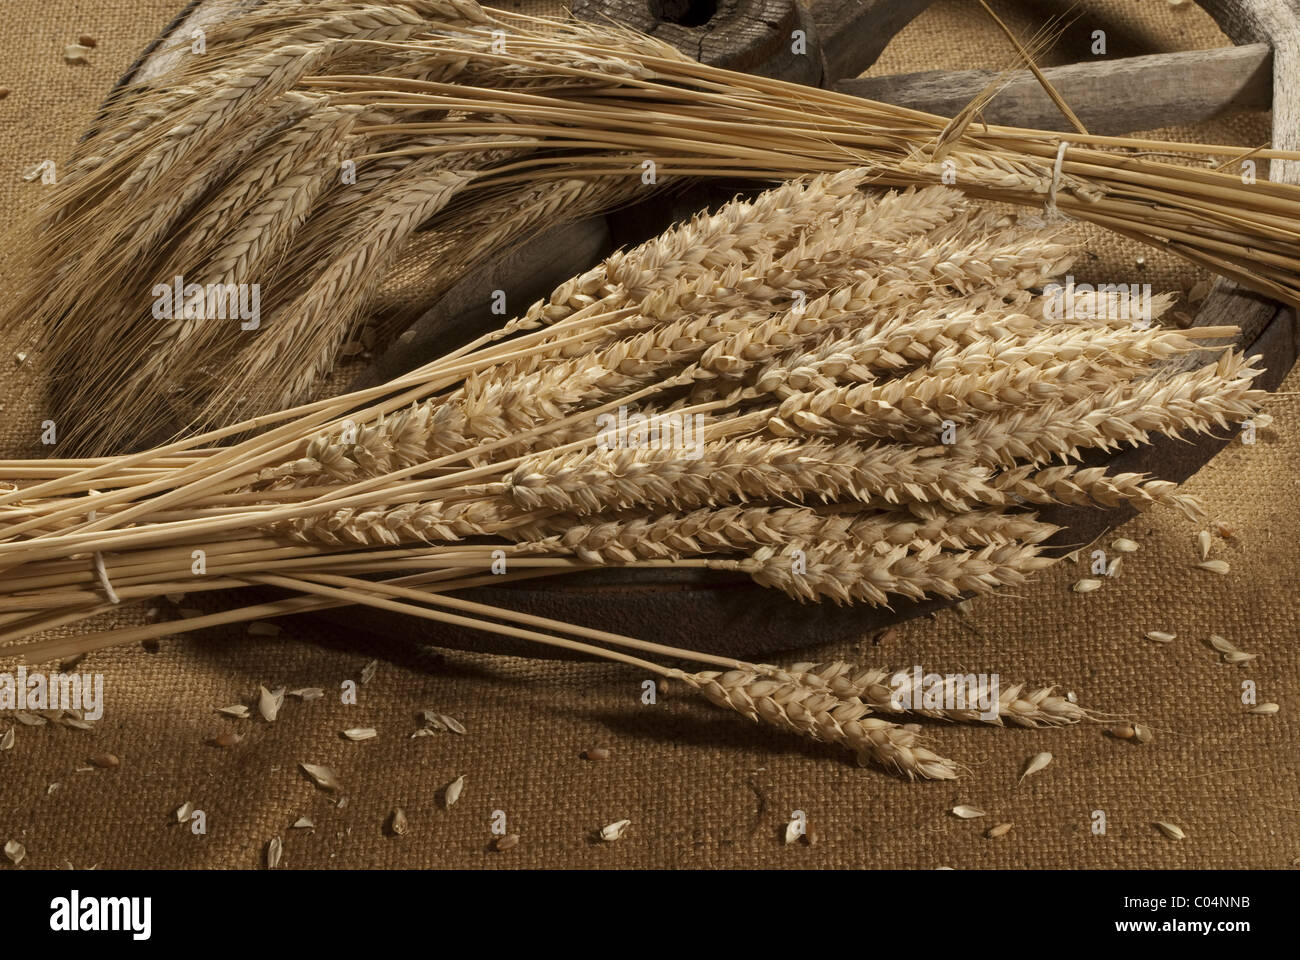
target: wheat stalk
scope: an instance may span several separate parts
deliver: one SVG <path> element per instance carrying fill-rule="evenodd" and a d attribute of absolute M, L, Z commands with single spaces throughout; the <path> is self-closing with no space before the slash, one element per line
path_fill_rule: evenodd
<path fill-rule="evenodd" d="M 787 671 L 802 683 L 846 699 L 860 699 L 875 712 L 891 714 L 913 713 L 936 719 L 974 723 L 1012 724 L 1025 727 L 1058 726 L 1091 719 L 1089 712 L 1067 697 L 1057 695 L 1053 686 L 1031 689 L 1020 683 L 997 691 L 997 701 L 992 701 L 993 689 L 989 678 L 952 676 L 942 677 L 930 692 L 934 700 L 940 703 L 964 702 L 969 706 L 903 707 L 923 701 L 924 691 L 918 686 L 915 672 L 863 668 L 841 661 L 820 663 L 795 663 Z M 977 704 L 991 702 L 993 716 L 983 716 Z"/>
<path fill-rule="evenodd" d="M 1065 247 L 936 186 L 848 213 L 859 184 L 907 186 L 953 182 L 967 195 L 1041 207 L 1051 191 L 1062 213 L 1149 241 L 1282 299 L 1296 300 L 1300 249 L 1288 225 L 1300 212 L 1300 191 L 1284 184 L 1241 185 L 1234 176 L 1133 156 L 1151 142 L 1075 134 L 1056 172 L 1059 137 L 1046 133 L 948 120 L 837 94 L 699 65 L 660 41 L 615 27 L 518 16 L 463 0 L 355 2 L 257 4 L 210 30 L 204 57 L 181 57 L 169 73 L 131 86 L 117 94 L 38 221 L 43 237 L 31 246 L 31 279 L 7 321 L 49 331 L 61 375 L 95 387 L 67 404 L 68 442 L 83 450 L 138 440 L 164 423 L 135 409 L 171 391 L 184 394 L 188 417 L 205 424 L 310 398 L 375 298 L 385 273 L 433 251 L 440 263 L 428 289 L 437 296 L 483 259 L 529 237 L 574 193 L 584 198 L 567 216 L 601 211 L 653 191 L 639 182 L 644 161 L 654 161 L 661 182 L 728 175 L 756 179 L 813 176 L 667 234 L 654 249 L 622 253 L 564 285 L 495 335 L 497 339 L 558 323 L 568 357 L 611 344 L 602 323 L 580 321 L 639 302 L 646 327 L 621 329 L 622 340 L 686 311 L 711 312 L 728 297 L 727 279 L 745 279 L 735 298 L 826 294 L 887 262 L 899 269 L 876 277 L 907 305 L 906 283 L 938 305 L 955 289 L 975 308 L 1025 303 L 1030 289 L 1061 271 Z M 198 346 L 191 330 L 166 329 L 167 349 L 140 317 L 154 283 L 168 281 L 170 236 L 179 226 L 182 263 L 211 264 L 217 279 L 265 268 L 276 322 L 257 338 L 222 333 Z M 354 160 L 359 181 L 346 190 L 305 164 L 282 174 L 307 187 L 287 203 L 288 180 L 256 174 L 292 152 L 305 122 L 291 119 L 306 96 L 357 119 L 351 128 L 325 134 L 320 156 Z M 415 202 L 397 181 L 417 165 L 481 172 L 446 204 Z M 769 373 L 792 368 L 819 390 L 831 387 L 837 361 L 822 355 L 813 365 L 752 359 Z M 282 388 L 270 391 L 229 384 L 245 366 Z M 1198 156 L 1233 156 L 1232 148 L 1171 143 L 1165 148 Z M 725 262 L 763 268 L 764 282 L 716 269 Z M 542 353 L 526 351 L 513 361 L 518 372 L 531 374 Z M 715 399 L 731 386 L 700 383 L 696 399 Z M 327 319 L 321 305 L 343 295 L 342 309 Z M 724 381 L 749 374 L 709 364 Z M 713 289 L 700 285 L 700 271 L 718 274 Z M 1261 150 L 1260 157 L 1295 159 L 1288 151 Z M 868 355 L 881 344 L 841 344 Z M 110 250 L 122 266 L 104 271 Z M 250 237 L 274 222 L 266 240 Z"/>
<path fill-rule="evenodd" d="M 781 590 L 798 600 L 817 601 L 826 598 L 841 604 L 860 602 L 888 605 L 891 594 L 919 600 L 927 596 L 955 598 L 965 593 L 978 594 L 1024 583 L 1027 574 L 1055 562 L 1041 555 L 1042 547 L 1033 543 L 992 544 L 973 550 L 952 551 L 932 542 L 893 547 L 883 554 L 875 549 L 846 544 L 809 542 L 791 539 L 779 547 L 764 546 L 754 551 L 751 557 L 736 564 L 759 584 Z"/>
<path fill-rule="evenodd" d="M 911 779 L 956 779 L 958 765 L 923 746 L 920 734 L 871 715 L 871 708 L 865 703 L 839 697 L 804 684 L 772 678 L 744 669 L 724 672 L 707 671 L 692 675 L 679 671 L 669 675 L 697 689 L 714 704 L 735 711 L 755 721 L 812 738 L 817 741 L 839 745 L 853 752 L 861 764 L 875 763 Z"/>
<path fill-rule="evenodd" d="M 906 711 L 943 719 L 1043 726 L 1092 718 L 1050 688 L 1000 687 L 993 715 L 982 718 L 967 705 L 902 707 L 891 675 L 835 663 L 779 669 L 496 608 L 473 599 L 475 587 L 579 574 L 600 567 L 738 572 L 801 601 L 883 604 L 1017 588 L 1059 554 L 1058 527 L 1029 512 L 1028 503 L 1198 507 L 1166 480 L 1076 464 L 1078 452 L 1225 427 L 1259 410 L 1255 363 L 1227 350 L 1192 371 L 1169 367 L 1232 330 L 1137 329 L 1106 318 L 1051 321 L 1033 287 L 1069 262 L 1072 251 L 1054 231 L 1020 227 L 937 188 L 865 197 L 861 170 L 775 188 L 612 257 L 520 318 L 387 384 L 269 414 L 124 457 L 0 462 L 0 570 L 0 641 L 27 657 L 55 656 L 192 628 L 357 604 L 565 649 L 682 679 L 717 704 L 783 730 L 846 747 L 861 758 L 911 778 L 951 779 L 959 770 L 889 718 Z M 489 171 L 434 153 L 368 167 L 367 191 L 405 200 L 357 222 L 354 235 L 375 243 L 299 273 L 298 299 L 398 250 L 396 236 L 466 196 Z M 252 586 L 282 590 L 284 597 L 187 621 L 63 636 L 41 633 L 92 620 L 118 601 Z M 693 447 L 608 435 L 601 418 L 634 415 L 657 430 L 677 417 L 702 417 Z M 300 316 L 278 315 L 269 332 L 321 342 L 337 335 L 360 300 L 344 297 L 342 322 L 320 302 Z M 322 249 L 347 205 L 328 205 L 298 231 Z M 206 577 L 187 576 L 196 547 L 207 555 Z M 1026 266 L 1032 238 L 1042 240 L 1051 256 Z M 266 175 L 290 183 L 301 167 L 286 163 Z M 940 416 L 956 429 L 951 443 L 939 439 Z M 699 673 L 668 665 L 683 661 L 711 668 Z M 787 209 L 806 199 L 817 215 Z"/>
<path fill-rule="evenodd" d="M 977 546 L 1022 541 L 1038 544 L 1060 529 L 1028 514 L 1006 515 L 987 510 L 961 514 L 939 513 L 925 521 L 896 511 L 845 511 L 798 507 L 730 507 L 704 508 L 683 514 L 614 515 L 611 519 L 592 522 L 562 514 L 541 518 L 514 533 L 535 539 L 529 546 L 538 551 L 571 553 L 588 564 L 630 563 L 645 559 L 675 559 L 702 554 L 751 552 L 759 546 L 778 546 L 795 540 L 803 542 L 869 545 L 878 550 L 894 545 L 935 542 L 947 547 Z"/>

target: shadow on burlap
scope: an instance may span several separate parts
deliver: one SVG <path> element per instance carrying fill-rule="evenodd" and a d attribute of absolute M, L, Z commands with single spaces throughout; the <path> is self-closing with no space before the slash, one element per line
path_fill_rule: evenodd
<path fill-rule="evenodd" d="M 285 867 L 647 867 L 1076 867 L 1285 866 L 1300 862 L 1296 608 L 1300 440 L 1295 399 L 1281 396 L 1267 404 L 1277 423 L 1252 446 L 1232 444 L 1186 486 L 1239 533 L 1214 551 L 1233 565 L 1228 577 L 1195 571 L 1194 525 L 1169 511 L 1141 516 L 1118 531 L 1142 544 L 1119 578 L 1090 596 L 1068 590 L 1084 568 L 1063 562 L 1017 595 L 981 599 L 966 618 L 950 611 L 906 625 L 877 647 L 869 640 L 797 655 L 950 671 L 999 672 L 1005 681 L 1058 682 L 1090 707 L 1140 718 L 1157 732 L 1147 746 L 1118 742 L 1094 726 L 1037 732 L 932 726 L 938 749 L 971 768 L 957 784 L 911 784 L 853 765 L 837 751 L 761 729 L 677 691 L 651 707 L 640 703 L 642 677 L 622 668 L 465 654 L 354 635 L 318 622 L 288 622 L 279 638 L 253 638 L 234 628 L 94 654 L 78 668 L 106 675 L 106 714 L 92 732 L 19 726 L 14 749 L 0 754 L 0 840 L 21 839 L 31 867 L 255 867 L 271 837 L 283 836 Z M 41 186 L 21 182 L 21 172 L 44 158 L 63 158 L 116 77 L 174 13 L 177 3 L 155 0 L 87 6 L 65 0 L 14 0 L 0 44 L 0 83 L 13 91 L 0 105 L 0 207 L 11 222 L 33 203 Z M 877 67 L 887 72 L 1003 64 L 1005 46 L 970 4 L 939 4 L 902 33 Z M 1224 42 L 1200 10 L 1097 2 L 1072 30 L 1110 29 L 1113 54 L 1218 46 Z M 0 439 L 9 457 L 43 456 L 37 437 L 44 407 L 40 353 L 30 343 L 5 344 Z M 275 724 L 224 719 L 213 708 L 255 700 L 258 685 L 326 688 L 323 701 L 287 703 Z M 1267 117 L 1242 117 L 1166 134 L 1253 145 L 1267 138 Z M 1088 252 L 1098 270 L 1131 270 L 1139 248 L 1088 232 Z M 337 769 L 350 802 L 340 810 L 298 771 L 299 760 Z M 1147 274 L 1156 289 L 1189 288 L 1199 275 L 1147 251 Z M 469 733 L 410 739 L 425 706 L 460 718 Z M 794 810 L 804 810 L 820 835 L 817 847 L 782 846 L 778 833 Z M 1202 642 L 1214 632 L 1261 656 L 1243 669 L 1223 664 Z M 1243 716 L 1239 691 L 1247 679 L 1283 708 L 1275 718 Z M 354 707 L 339 704 L 338 687 L 375 657 L 381 664 Z M 196 837 L 174 823 L 170 812 L 188 800 L 207 813 L 209 833 Z M 523 842 L 506 855 L 487 852 L 495 810 Z M 99 39 L 88 67 L 63 63 L 61 48 L 85 32 Z M 592 831 L 622 817 L 633 825 L 617 844 L 594 844 Z M 1017 786 L 1025 758 L 1043 749 L 1056 755 L 1048 769 Z M 400 840 L 382 827 L 394 806 L 404 807 L 412 827 Z M 441 809 L 441 789 L 460 774 L 468 783 L 454 810 Z M 108 752 L 122 757 L 118 769 L 77 772 L 88 756 Z M 981 806 L 990 819 L 963 823 L 945 812 L 958 802 Z M 205 746 L 208 737 L 231 728 L 247 735 L 232 751 Z M 376 726 L 377 741 L 346 743 L 341 728 Z M 1188 839 L 1170 841 L 1150 826 L 1155 819 L 1179 823 Z M 593 764 L 579 755 L 596 744 L 613 747 L 613 759 Z M 981 833 L 999 820 L 1016 824 L 1010 835 L 994 842 Z M 12 297 L 11 240 L 4 247 L 3 297 Z M 1025 11 L 999 4 L 1015 28 L 1031 26 Z M 1142 639 L 1151 628 L 1179 634 L 1166 646 Z M 1107 817 L 1104 837 L 1088 829 L 1097 810 Z M 316 822 L 313 830 L 289 829 L 301 815 Z M 118 622 L 137 622 L 144 612 L 126 609 Z"/>

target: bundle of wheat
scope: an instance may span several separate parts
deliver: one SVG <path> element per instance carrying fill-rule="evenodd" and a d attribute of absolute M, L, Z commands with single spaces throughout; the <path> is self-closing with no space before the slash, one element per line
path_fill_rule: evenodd
<path fill-rule="evenodd" d="M 868 192 L 869 170 L 855 169 L 786 183 L 752 200 L 737 200 L 602 263 L 494 332 L 386 385 L 301 407 L 134 455 L 0 464 L 0 478 L 17 486 L 0 497 L 0 640 L 28 639 L 5 652 L 43 659 L 218 624 L 358 603 L 598 655 L 685 680 L 712 700 L 765 722 L 835 743 L 910 776 L 951 777 L 957 768 L 916 743 L 916 733 L 875 715 L 930 710 L 891 696 L 886 674 L 833 664 L 782 671 L 483 605 L 459 593 L 477 586 L 614 566 L 737 569 L 798 599 L 883 604 L 893 599 L 982 593 L 1015 584 L 1052 561 L 1048 542 L 1058 529 L 1034 515 L 1034 504 L 1169 504 L 1195 514 L 1198 505 L 1162 480 L 1079 466 L 1079 453 L 1214 429 L 1257 413 L 1254 362 L 1206 343 L 1233 328 L 1165 329 L 1135 311 L 1062 310 L 1042 288 L 1069 266 L 1073 248 L 1059 226 L 1021 223 L 944 187 Z M 119 601 L 256 585 L 284 588 L 291 596 L 193 619 L 63 637 L 30 639 L 38 631 L 95 617 Z M 1023 695 L 1017 687 L 988 716 L 1033 725 L 1081 720 L 1087 714 L 1049 689 Z M 644 658 L 646 654 L 705 663 L 725 672 L 690 673 Z M 1206 365 L 1170 365 L 1210 349 Z M 929 714 L 970 721 L 969 708 Z"/>
<path fill-rule="evenodd" d="M 1238 148 L 1071 135 L 1068 147 L 1057 134 L 971 124 L 972 110 L 953 121 L 826 91 L 702 66 L 662 43 L 615 27 L 514 16 L 463 0 L 284 2 L 254 6 L 209 33 L 203 56 L 181 57 L 171 71 L 120 91 L 38 216 L 30 282 L 6 322 L 32 324 L 47 341 L 56 379 L 63 448 L 90 454 L 122 449 L 177 424 L 219 425 L 310 399 L 361 326 L 386 270 L 400 266 L 413 249 L 438 256 L 427 294 L 433 299 L 493 254 L 551 224 L 625 204 L 662 184 L 697 177 L 783 178 L 861 166 L 876 185 L 951 183 L 968 195 L 1043 207 L 1151 242 L 1272 295 L 1295 303 L 1300 249 L 1291 225 L 1300 215 L 1300 188 L 1262 182 L 1247 186 L 1230 172 L 1163 163 L 1134 151 L 1156 150 L 1232 160 Z M 228 290 L 259 289 L 256 324 L 231 322 Z M 170 295 L 174 283 L 180 294 L 160 323 L 158 289 Z M 190 304 L 188 289 L 220 292 L 219 302 Z M 382 345 L 394 326 L 365 332 Z M 1284 151 L 1259 150 L 1256 156 L 1297 158 Z"/>

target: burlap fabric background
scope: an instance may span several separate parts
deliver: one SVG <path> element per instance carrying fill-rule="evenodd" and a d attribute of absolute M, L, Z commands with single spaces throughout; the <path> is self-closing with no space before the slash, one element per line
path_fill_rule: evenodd
<path fill-rule="evenodd" d="M 256 867 L 271 837 L 283 836 L 286 867 L 932 867 L 1285 866 L 1300 863 L 1300 773 L 1296 588 L 1299 533 L 1297 402 L 1281 396 L 1268 404 L 1277 424 L 1252 446 L 1233 444 L 1187 485 L 1240 534 L 1215 550 L 1233 565 L 1227 578 L 1193 570 L 1195 526 L 1167 512 L 1141 516 L 1120 531 L 1142 544 L 1119 578 L 1087 597 L 1068 591 L 1083 569 L 1063 563 L 1018 595 L 979 600 L 966 619 L 952 612 L 908 624 L 889 640 L 798 654 L 940 670 L 997 671 L 1005 678 L 1059 682 L 1090 706 L 1140 718 L 1157 732 L 1148 745 L 1117 742 L 1092 725 L 1046 732 L 933 727 L 940 750 L 971 765 L 970 775 L 954 784 L 908 784 L 877 771 L 856 769 L 839 752 L 763 730 L 678 692 L 649 707 L 640 703 L 642 677 L 620 668 L 462 654 L 395 642 L 385 645 L 316 623 L 287 623 L 280 638 L 253 638 L 234 628 L 93 655 L 79 667 L 106 677 L 106 715 L 92 732 L 19 726 L 14 749 L 0 753 L 0 841 L 19 838 L 29 851 L 25 867 Z M 86 3 L 75 0 L 10 0 L 0 41 L 0 83 L 13 91 L 0 104 L 0 209 L 11 222 L 34 203 L 42 187 L 21 181 L 22 172 L 43 158 L 63 159 L 116 77 L 176 11 L 178 0 Z M 1113 55 L 1222 45 L 1214 25 L 1196 8 L 1089 0 L 1086 14 L 1044 62 L 1078 59 L 1091 28 L 1107 29 Z M 939 3 L 899 36 L 877 67 L 884 71 L 1004 65 L 1007 46 L 971 3 Z M 43 403 L 40 355 L 30 344 L 8 343 L 0 355 L 0 445 L 7 456 L 38 456 Z M 258 684 L 326 687 L 325 700 L 287 703 L 275 724 L 224 719 L 213 708 L 254 700 Z M 1267 138 L 1267 118 L 1246 116 L 1178 134 L 1253 145 Z M 299 773 L 298 761 L 327 764 L 339 771 L 349 803 L 341 809 Z M 469 733 L 409 739 L 425 706 L 457 716 Z M 1202 641 L 1214 631 L 1261 655 L 1245 669 L 1223 665 Z M 805 810 L 820 838 L 815 847 L 781 845 L 777 835 L 793 810 Z M 1283 709 L 1273 718 L 1243 716 L 1239 689 L 1248 678 Z M 1088 256 L 1131 272 L 1135 248 L 1091 235 Z M 1192 284 L 1197 275 L 1148 253 L 1148 274 L 1158 289 Z M 490 818 L 500 809 L 523 842 L 507 854 L 489 852 Z M 354 707 L 339 703 L 338 687 L 375 657 L 381 664 Z M 170 812 L 188 800 L 207 813 L 208 835 L 196 837 L 173 822 Z M 89 65 L 67 65 L 61 48 L 85 32 L 99 40 Z M 997 7 L 1019 30 L 1062 4 Z M 1041 749 L 1056 755 L 1048 770 L 1016 786 L 1024 760 Z M 618 844 L 594 844 L 592 831 L 622 817 L 633 825 Z M 404 838 L 388 837 L 383 824 L 394 806 L 404 807 L 412 827 Z M 964 823 L 945 813 L 955 802 L 980 805 L 991 819 Z M 441 789 L 460 774 L 468 783 L 454 810 L 441 809 Z M 108 751 L 122 758 L 118 769 L 79 771 L 87 757 Z M 229 728 L 247 735 L 234 750 L 207 747 L 206 739 Z M 1188 839 L 1170 841 L 1150 826 L 1153 819 L 1179 822 Z M 339 730 L 376 726 L 377 741 L 346 743 Z M 1009 837 L 985 840 L 982 829 L 1002 819 L 1016 824 Z M 1177 631 L 1178 641 L 1158 646 L 1141 637 L 1149 628 Z M 614 748 L 613 759 L 593 764 L 579 755 L 595 744 Z M 1093 811 L 1105 811 L 1109 831 L 1095 837 L 1088 824 Z M 7 298 L 15 281 L 8 269 L 0 277 Z M 304 814 L 316 829 L 289 829 Z"/>

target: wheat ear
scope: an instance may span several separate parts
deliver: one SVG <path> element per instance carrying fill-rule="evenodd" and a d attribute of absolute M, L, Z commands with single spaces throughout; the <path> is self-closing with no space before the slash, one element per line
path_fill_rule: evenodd
<path fill-rule="evenodd" d="M 734 670 L 725 672 L 709 671 L 693 674 L 677 671 L 669 675 L 698 690 L 715 705 L 733 710 L 757 722 L 823 742 L 839 745 L 853 752 L 861 765 L 872 763 L 912 779 L 950 780 L 958 776 L 958 765 L 923 746 L 920 734 L 872 715 L 868 705 L 788 680 L 779 680 L 748 670 Z"/>

